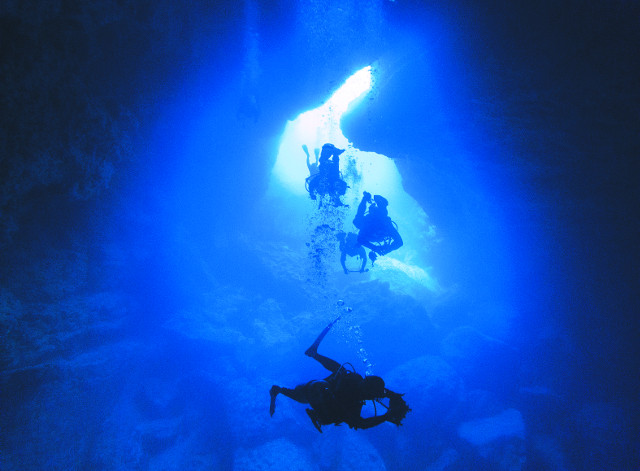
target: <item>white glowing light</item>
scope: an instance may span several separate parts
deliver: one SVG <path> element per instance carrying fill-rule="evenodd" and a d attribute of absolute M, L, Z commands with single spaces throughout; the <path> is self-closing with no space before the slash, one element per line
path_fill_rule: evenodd
<path fill-rule="evenodd" d="M 371 271 L 372 278 L 380 278 L 390 283 L 393 289 L 397 291 L 403 291 L 408 294 L 413 294 L 423 288 L 433 293 L 441 293 L 442 289 L 437 280 L 430 275 L 427 271 L 416 265 L 409 264 L 391 257 L 382 257 L 377 260 L 376 264 L 377 271 Z"/>
<path fill-rule="evenodd" d="M 371 66 L 367 66 L 357 72 L 347 79 L 343 85 L 336 91 L 328 101 L 326 105 L 339 119 L 347 110 L 349 105 L 371 89 L 372 81 Z"/>
<path fill-rule="evenodd" d="M 303 143 L 308 146 L 312 161 L 314 160 L 313 149 L 322 147 L 324 143 L 330 142 L 339 147 L 345 148 L 349 143 L 340 130 L 340 121 L 342 117 L 356 101 L 370 91 L 373 83 L 372 71 L 371 66 L 367 66 L 353 74 L 344 83 L 322 106 L 301 114 L 295 120 L 288 122 L 282 138 L 277 159 L 273 169 L 272 173 L 286 189 L 295 194 L 302 195 L 306 194 L 304 180 L 309 174 L 306 164 L 305 156 L 302 150 Z"/>

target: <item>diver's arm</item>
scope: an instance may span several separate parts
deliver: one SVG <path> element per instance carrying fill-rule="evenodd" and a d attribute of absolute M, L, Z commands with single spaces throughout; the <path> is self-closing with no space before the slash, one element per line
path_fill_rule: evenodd
<path fill-rule="evenodd" d="M 388 398 L 390 399 L 394 397 L 402 396 L 402 394 L 398 393 L 395 392 L 389 389 L 385 388 L 383 398 Z"/>
<path fill-rule="evenodd" d="M 357 216 L 361 216 L 360 217 L 364 216 L 364 215 L 366 208 L 367 202 L 368 204 L 371 200 L 371 196 L 369 192 L 363 192 L 363 196 L 359 205 L 357 209 Z"/>
<path fill-rule="evenodd" d="M 364 192 L 363 197 L 360 202 L 358 207 L 356 215 L 353 221 L 354 226 L 361 229 L 364 221 L 364 215 L 367 205 L 367 203 L 371 201 L 371 196 L 368 192 Z"/>
<path fill-rule="evenodd" d="M 386 421 L 388 417 L 389 412 L 382 415 L 365 418 L 359 417 L 356 424 L 352 424 L 354 429 L 367 429 L 378 425 Z"/>
<path fill-rule="evenodd" d="M 402 425 L 402 421 L 411 410 L 403 399 L 403 394 L 400 394 L 387 389 L 385 389 L 384 397 L 389 398 L 389 404 L 386 414 L 386 420 L 398 426 Z"/>

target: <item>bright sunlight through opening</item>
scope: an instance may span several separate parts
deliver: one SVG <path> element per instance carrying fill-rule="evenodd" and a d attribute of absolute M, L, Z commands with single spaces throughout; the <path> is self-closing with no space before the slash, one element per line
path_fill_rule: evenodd
<path fill-rule="evenodd" d="M 415 200 L 404 191 L 401 176 L 393 159 L 377 153 L 360 151 L 352 146 L 339 127 L 342 116 L 359 103 L 372 89 L 374 82 L 371 65 L 354 73 L 323 105 L 303 113 L 287 123 L 281 139 L 276 162 L 272 170 L 271 195 L 280 198 L 278 205 L 287 216 L 282 222 L 288 234 L 300 230 L 299 222 L 318 209 L 318 203 L 310 199 L 304 181 L 310 174 L 303 146 L 307 149 L 311 162 L 315 162 L 315 155 L 325 143 L 331 143 L 345 151 L 340 160 L 340 172 L 348 185 L 348 190 L 341 200 L 350 213 L 345 216 L 345 226 L 340 228 L 346 232 L 358 230 L 350 223 L 364 191 L 382 195 L 389 200 L 390 215 L 397 224 L 405 244 L 401 249 L 379 259 L 375 270 L 368 271 L 368 279 L 379 279 L 389 283 L 392 289 L 419 297 L 421 292 L 440 293 L 442 289 L 435 278 L 430 275 L 430 268 L 426 268 L 427 253 L 435 238 L 435 228 L 429 224 L 428 217 Z M 335 268 L 340 271 L 340 266 L 336 258 Z"/>
<path fill-rule="evenodd" d="M 325 143 L 330 142 L 339 147 L 345 148 L 349 143 L 340 130 L 340 121 L 343 115 L 371 90 L 373 84 L 372 67 L 367 66 L 357 72 L 347 79 L 343 85 L 321 106 L 301 114 L 293 121 L 288 122 L 282 138 L 277 161 L 273 169 L 273 175 L 292 193 L 302 195 L 306 194 L 303 181 L 309 175 L 301 145 L 306 144 L 312 153 L 314 148 L 320 148 Z"/>

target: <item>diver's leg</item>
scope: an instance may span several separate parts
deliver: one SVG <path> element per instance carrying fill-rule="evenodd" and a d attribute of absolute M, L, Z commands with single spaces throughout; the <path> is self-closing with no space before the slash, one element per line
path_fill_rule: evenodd
<path fill-rule="evenodd" d="M 303 403 L 309 403 L 308 385 L 308 384 L 298 385 L 295 389 L 291 389 L 274 385 L 270 388 L 270 415 L 273 416 L 275 409 L 275 404 L 276 398 L 278 394 L 282 394 L 298 402 Z"/>
<path fill-rule="evenodd" d="M 334 373 L 340 369 L 341 365 L 334 360 L 315 352 L 312 354 L 306 354 L 311 357 L 320 363 L 324 367 L 328 370 Z"/>
<path fill-rule="evenodd" d="M 313 343 L 305 352 L 305 355 L 309 356 L 313 356 L 317 351 L 318 346 L 327 334 L 331 328 L 342 316 L 338 316 L 338 317 L 326 326 Z"/>
<path fill-rule="evenodd" d="M 346 266 L 346 255 L 347 255 L 345 251 L 342 251 L 341 253 L 340 262 L 343 269 L 344 274 L 348 274 L 349 272 Z"/>
<path fill-rule="evenodd" d="M 294 389 L 273 385 L 270 392 L 272 396 L 277 396 L 277 394 L 282 394 L 289 398 L 301 403 L 309 403 L 308 399 L 307 384 L 297 385 Z"/>
<path fill-rule="evenodd" d="M 358 252 L 358 256 L 362 259 L 360 271 L 362 274 L 365 270 L 366 265 L 367 261 L 367 255 L 365 249 L 361 246 L 360 246 Z"/>
<path fill-rule="evenodd" d="M 368 236 L 367 231 L 362 231 L 362 230 L 358 233 L 357 240 L 358 244 L 371 250 L 375 252 L 380 247 L 378 247 L 372 243 L 367 239 Z"/>
<path fill-rule="evenodd" d="M 300 403 L 310 404 L 312 400 L 316 403 L 318 400 L 322 401 L 322 395 L 327 392 L 326 383 L 322 382 L 314 381 L 298 386 L 294 389 L 283 388 L 278 386 L 273 385 L 270 391 L 271 395 L 270 415 L 273 416 L 275 409 L 275 397 L 280 393 Z M 318 431 L 322 433 L 320 417 L 317 411 L 311 408 L 307 408 L 306 411 L 312 422 Z"/>
<path fill-rule="evenodd" d="M 305 355 L 309 356 L 319 362 L 327 369 L 332 372 L 336 372 L 340 367 L 341 365 L 336 361 L 324 356 L 317 353 L 318 346 L 334 324 L 339 320 L 341 316 L 339 316 L 325 328 L 316 339 L 312 345 L 305 351 Z"/>

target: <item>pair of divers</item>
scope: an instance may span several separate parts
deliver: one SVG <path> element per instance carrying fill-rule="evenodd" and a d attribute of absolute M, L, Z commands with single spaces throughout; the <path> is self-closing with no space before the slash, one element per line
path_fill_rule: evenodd
<path fill-rule="evenodd" d="M 397 226 L 388 215 L 387 207 L 389 202 L 380 195 L 371 196 L 369 192 L 364 193 L 353 222 L 354 226 L 360 230 L 357 234 L 350 232 L 346 234 L 342 231 L 336 236 L 339 240 L 341 256 L 340 260 L 344 273 L 347 274 L 351 271 L 365 272 L 367 258 L 365 247 L 370 250 L 368 257 L 373 265 L 377 259 L 378 255 L 385 255 L 403 246 L 403 241 L 398 231 Z M 360 270 L 349 270 L 346 265 L 346 256 L 355 257 L 360 261 Z"/>
<path fill-rule="evenodd" d="M 368 257 L 373 265 L 377 259 L 378 255 L 385 255 L 402 247 L 403 241 L 398 231 L 397 226 L 388 215 L 387 207 L 389 202 L 380 195 L 371 196 L 371 194 L 365 191 L 353 222 L 354 226 L 360 230 L 357 234 L 352 232 L 346 233 L 341 231 L 336 236 L 340 244 L 341 257 L 340 261 L 345 274 L 354 271 L 364 272 L 367 261 L 365 247 L 370 250 Z M 351 270 L 347 268 L 346 263 L 347 256 L 357 258 L 360 262 L 360 270 Z"/>
<path fill-rule="evenodd" d="M 364 272 L 367 261 L 364 246 L 370 250 L 368 257 L 373 265 L 379 255 L 385 255 L 401 247 L 403 242 L 396 225 L 387 214 L 388 201 L 380 195 L 373 196 L 365 190 L 353 222 L 354 226 L 359 230 L 358 234 L 340 232 L 337 236 L 340 244 L 341 264 L 345 274 L 354 271 Z M 315 149 L 315 162 L 312 162 L 308 147 L 304 144 L 302 148 L 306 155 L 306 161 L 310 175 L 306 179 L 305 186 L 310 196 L 314 201 L 319 196 L 329 195 L 330 199 L 334 206 L 345 206 L 340 199 L 346 192 L 348 185 L 342 178 L 339 170 L 340 156 L 344 151 L 329 143 L 322 145 L 322 150 Z M 346 256 L 360 258 L 360 270 L 349 270 L 346 266 Z"/>
<path fill-rule="evenodd" d="M 340 318 L 340 316 L 327 326 L 304 353 L 314 359 L 332 373 L 322 380 L 314 380 L 298 385 L 294 389 L 273 385 L 270 390 L 270 416 L 275 413 L 277 395 L 281 394 L 300 403 L 311 405 L 306 411 L 316 429 L 322 433 L 322 425 L 346 423 L 352 429 L 367 429 L 378 425 L 386 421 L 400 426 L 407 413 L 411 410 L 400 394 L 387 389 L 383 379 L 373 375 L 362 378 L 349 363 L 341 364 L 318 353 L 318 347 L 331 328 Z M 368 399 L 373 401 L 375 416 L 362 418 L 362 408 Z M 383 406 L 386 410 L 383 414 L 378 415 L 376 404 Z M 387 406 L 381 400 L 385 398 L 389 398 Z"/>

